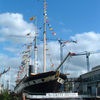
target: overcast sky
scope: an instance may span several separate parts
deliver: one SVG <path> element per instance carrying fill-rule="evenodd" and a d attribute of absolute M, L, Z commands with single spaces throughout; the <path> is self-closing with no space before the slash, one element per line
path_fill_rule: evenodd
<path fill-rule="evenodd" d="M 95 52 L 100 51 L 100 21 L 100 0 L 47 0 L 47 18 L 48 16 L 47 22 L 48 20 L 47 27 L 47 39 L 52 39 L 51 41 L 47 41 L 47 50 L 48 48 L 47 54 L 50 54 L 50 56 L 47 56 L 47 71 L 56 69 L 60 62 L 60 47 L 59 43 L 56 39 L 60 38 L 61 39 L 65 41 L 70 40 L 77 40 L 77 44 L 73 43 L 67 43 L 63 48 L 63 57 L 65 57 L 66 56 L 68 52 L 82 53 L 95 51 Z M 12 85 L 13 85 L 17 75 L 21 61 L 21 54 L 20 54 L 24 49 L 23 44 L 27 43 L 28 39 L 24 37 L 27 33 L 31 32 L 31 34 L 34 38 L 34 21 L 31 22 L 29 19 L 34 16 L 37 16 L 38 23 L 38 37 L 39 39 L 43 38 L 43 0 L 0 0 L 0 72 L 9 67 L 11 67 L 11 70 L 7 73 L 1 77 L 1 82 L 6 82 L 9 78 Z M 70 58 L 65 62 L 64 67 L 64 73 L 71 73 L 70 77 L 77 77 L 81 74 L 87 72 L 86 58 L 85 54 L 84 56 L 75 56 Z M 42 71 L 43 54 L 42 49 L 43 51 L 42 41 L 38 40 L 38 66 L 40 67 L 38 72 Z M 99 59 L 100 54 L 98 53 L 94 53 L 96 54 L 90 54 L 90 68 L 94 67 L 95 66 L 100 65 L 100 57 Z M 50 25 L 53 29 L 53 31 L 48 30 Z M 51 67 L 52 62 L 54 65 L 54 67 Z M 56 35 L 52 35 L 52 33 L 56 33 Z M 32 65 L 34 61 L 32 58 Z M 42 30 L 39 30 L 40 26 Z"/>

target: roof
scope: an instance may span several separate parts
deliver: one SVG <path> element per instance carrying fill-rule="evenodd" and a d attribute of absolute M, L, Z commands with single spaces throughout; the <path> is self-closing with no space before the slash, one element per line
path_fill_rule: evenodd
<path fill-rule="evenodd" d="M 97 66 L 93 68 L 92 69 L 92 70 L 86 73 L 79 75 L 81 76 L 88 75 L 92 73 L 97 73 L 97 71 L 100 71 L 100 65 L 98 66 Z"/>

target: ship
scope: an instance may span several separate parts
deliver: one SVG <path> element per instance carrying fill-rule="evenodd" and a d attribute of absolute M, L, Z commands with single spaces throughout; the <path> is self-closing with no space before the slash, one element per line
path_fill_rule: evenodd
<path fill-rule="evenodd" d="M 60 69 L 63 64 L 67 59 L 70 55 L 71 57 L 71 53 L 69 52 L 64 59 L 60 64 L 54 71 L 50 71 L 46 72 L 46 50 L 45 52 L 46 48 L 46 5 L 45 7 L 46 3 L 46 0 L 44 0 L 44 15 L 43 13 L 44 17 L 44 28 L 43 37 L 44 37 L 43 41 L 44 39 L 43 43 L 44 41 L 43 46 L 43 72 L 41 73 L 36 73 L 36 68 L 37 52 L 37 27 L 35 29 L 35 41 L 34 50 L 35 48 L 34 52 L 35 50 L 34 55 L 35 53 L 34 58 L 35 56 L 34 60 L 35 58 L 34 67 L 34 74 L 33 71 L 33 65 L 31 65 L 31 58 L 28 59 L 30 59 L 29 62 L 28 71 L 26 76 L 25 74 L 25 77 L 19 81 L 19 82 L 16 86 L 14 90 L 16 94 L 17 93 L 19 94 L 24 92 L 34 94 L 38 94 L 51 93 L 55 93 L 59 92 L 62 85 L 63 83 L 64 85 L 64 83 L 67 78 L 68 77 L 64 74 L 60 72 Z M 36 19 L 35 22 L 35 26 L 37 26 L 37 21 Z"/>
<path fill-rule="evenodd" d="M 55 71 L 52 71 L 40 73 L 32 75 L 31 70 L 31 68 L 34 66 L 30 65 L 29 64 L 30 72 L 29 70 L 29 74 L 28 78 L 27 76 L 22 79 L 17 85 L 15 88 L 15 93 L 18 93 L 19 94 L 23 92 L 34 94 L 38 94 L 51 93 L 56 93 L 60 91 L 61 86 L 64 82 L 66 79 L 67 78 L 65 74 L 61 73 L 60 73 L 59 69 L 61 66 L 71 54 L 72 53 L 68 53 L 68 54 L 60 65 L 59 65 Z"/>

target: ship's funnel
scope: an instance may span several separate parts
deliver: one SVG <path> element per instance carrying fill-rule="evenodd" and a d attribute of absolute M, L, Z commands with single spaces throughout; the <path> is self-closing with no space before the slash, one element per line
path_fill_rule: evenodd
<path fill-rule="evenodd" d="M 29 75 L 30 77 L 32 72 L 33 74 L 33 65 L 29 65 Z"/>

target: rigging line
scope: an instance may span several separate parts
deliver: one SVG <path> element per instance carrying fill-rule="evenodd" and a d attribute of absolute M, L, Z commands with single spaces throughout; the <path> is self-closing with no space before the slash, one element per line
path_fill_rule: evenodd
<path fill-rule="evenodd" d="M 8 35 L 5 37 L 14 38 L 35 38 L 32 36 L 28 37 L 24 35 Z"/>
<path fill-rule="evenodd" d="M 48 54 L 50 54 L 49 58 L 50 62 L 50 68 L 51 66 L 54 70 L 54 65 L 52 59 L 51 53 Z"/>

